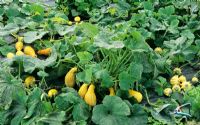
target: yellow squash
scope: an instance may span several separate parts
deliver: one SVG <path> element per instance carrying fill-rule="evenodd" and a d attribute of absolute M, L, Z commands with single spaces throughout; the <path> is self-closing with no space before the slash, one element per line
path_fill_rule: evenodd
<path fill-rule="evenodd" d="M 9 52 L 7 55 L 7 58 L 10 59 L 11 59 L 15 56 L 14 53 Z"/>
<path fill-rule="evenodd" d="M 45 49 L 39 50 L 37 53 L 40 55 L 45 55 L 46 56 L 50 55 L 51 51 L 51 48 L 47 48 Z"/>
<path fill-rule="evenodd" d="M 165 88 L 164 91 L 164 95 L 169 96 L 171 95 L 172 91 L 172 89 L 170 88 Z"/>
<path fill-rule="evenodd" d="M 182 74 L 179 78 L 179 82 L 182 83 L 187 81 L 185 76 L 183 75 Z"/>
<path fill-rule="evenodd" d="M 15 47 L 17 51 L 21 51 L 23 48 L 23 37 L 18 37 L 18 41 L 16 42 Z"/>
<path fill-rule="evenodd" d="M 200 80 L 196 77 L 193 77 L 192 79 L 192 83 L 198 83 L 199 81 Z"/>
<path fill-rule="evenodd" d="M 173 72 L 174 74 L 178 74 L 178 75 L 182 74 L 182 70 L 180 68 L 176 67 L 177 68 L 174 68 Z"/>
<path fill-rule="evenodd" d="M 24 51 L 25 54 L 30 56 L 33 57 L 37 57 L 37 56 L 34 49 L 30 46 L 25 46 Z"/>
<path fill-rule="evenodd" d="M 75 22 L 80 22 L 81 18 L 78 16 L 77 15 L 74 19 Z"/>
<path fill-rule="evenodd" d="M 59 92 L 55 89 L 50 89 L 48 92 L 48 97 L 52 98 L 53 97 L 57 95 L 58 93 Z"/>
<path fill-rule="evenodd" d="M 91 106 L 95 106 L 96 104 L 96 97 L 95 93 L 94 89 L 95 91 L 95 86 L 92 84 L 91 84 L 88 89 L 88 90 L 85 95 L 84 99 L 87 104 Z"/>
<path fill-rule="evenodd" d="M 139 104 L 141 101 L 142 101 L 143 97 L 141 93 L 132 89 L 128 89 L 130 90 L 128 91 L 130 96 L 135 98 Z"/>
<path fill-rule="evenodd" d="M 110 95 L 109 93 L 110 96 L 115 96 L 115 92 L 113 87 L 109 88 Z"/>
<path fill-rule="evenodd" d="M 77 67 L 75 67 L 71 69 L 70 70 L 66 75 L 65 78 L 65 85 L 68 87 L 74 87 L 75 83 L 75 74 L 77 71 Z"/>
<path fill-rule="evenodd" d="M 67 23 L 70 27 L 72 25 L 72 21 L 68 21 Z"/>
<path fill-rule="evenodd" d="M 181 89 L 183 89 L 185 91 L 190 90 L 192 86 L 190 82 L 183 82 L 181 85 Z"/>
<path fill-rule="evenodd" d="M 84 85 L 83 83 L 78 92 L 78 94 L 83 98 L 84 98 L 87 91 L 88 87 L 89 84 L 84 83 Z"/>
<path fill-rule="evenodd" d="M 28 88 L 33 85 L 34 85 L 36 80 L 34 76 L 30 76 L 26 77 L 26 78 L 24 83 L 27 88 Z"/>
<path fill-rule="evenodd" d="M 180 92 L 181 90 L 180 86 L 176 84 L 172 87 L 172 91 L 175 92 Z"/>
<path fill-rule="evenodd" d="M 170 83 L 173 85 L 179 85 L 180 83 L 178 75 L 173 76 L 170 80 Z"/>
<path fill-rule="evenodd" d="M 157 47 L 153 50 L 157 53 L 160 54 L 161 54 L 163 50 L 161 49 L 163 48 Z"/>
<path fill-rule="evenodd" d="M 16 53 L 17 56 L 20 56 L 25 54 L 20 50 L 19 49 Z"/>

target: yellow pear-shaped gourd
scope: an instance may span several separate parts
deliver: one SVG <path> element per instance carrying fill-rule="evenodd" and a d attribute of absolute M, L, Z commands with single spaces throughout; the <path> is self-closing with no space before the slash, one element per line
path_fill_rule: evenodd
<path fill-rule="evenodd" d="M 83 83 L 78 92 L 78 94 L 83 98 L 84 98 L 87 91 L 88 87 L 89 84 L 84 83 L 84 85 Z"/>
<path fill-rule="evenodd" d="M 16 42 L 15 47 L 17 51 L 21 51 L 23 48 L 23 37 L 18 37 L 18 41 Z"/>
<path fill-rule="evenodd" d="M 132 89 L 129 90 L 129 94 L 132 98 L 133 96 L 137 101 L 139 103 L 142 101 L 143 97 L 141 93 Z"/>
<path fill-rule="evenodd" d="M 19 49 L 16 53 L 17 56 L 20 56 L 25 54 L 20 50 Z"/>
<path fill-rule="evenodd" d="M 25 54 L 31 56 L 32 57 L 36 57 L 37 56 L 34 49 L 30 46 L 25 46 L 24 51 Z"/>
<path fill-rule="evenodd" d="M 170 88 L 165 88 L 164 91 L 164 95 L 169 96 L 171 95 L 172 91 L 172 89 Z"/>
<path fill-rule="evenodd" d="M 110 96 L 115 96 L 115 92 L 113 87 L 109 88 L 110 95 L 109 93 Z"/>
<path fill-rule="evenodd" d="M 179 78 L 179 82 L 182 83 L 187 81 L 186 77 L 183 75 L 182 74 Z"/>
<path fill-rule="evenodd" d="M 74 87 L 75 83 L 75 74 L 77 71 L 77 67 L 73 67 L 75 68 L 71 68 L 69 72 L 66 74 L 65 79 L 65 85 L 68 87 Z"/>
<path fill-rule="evenodd" d="M 26 77 L 26 78 L 24 83 L 27 88 L 30 88 L 28 87 L 34 85 L 36 80 L 34 76 L 30 76 Z"/>
<path fill-rule="evenodd" d="M 15 56 L 14 53 L 10 52 L 7 54 L 7 58 L 10 59 L 11 59 Z"/>
<path fill-rule="evenodd" d="M 37 53 L 40 55 L 45 55 L 46 56 L 50 55 L 51 51 L 51 48 L 47 48 L 45 49 L 39 50 Z"/>
<path fill-rule="evenodd" d="M 179 85 L 180 83 L 178 75 L 174 75 L 170 80 L 170 83 L 173 85 Z"/>
<path fill-rule="evenodd" d="M 87 104 L 91 106 L 95 106 L 96 104 L 96 96 L 94 90 L 95 90 L 95 86 L 92 84 L 91 84 L 88 89 L 88 90 L 85 95 L 84 99 Z"/>
<path fill-rule="evenodd" d="M 58 93 L 59 92 L 55 89 L 50 89 L 48 92 L 48 97 L 52 98 L 53 97 L 57 95 Z"/>

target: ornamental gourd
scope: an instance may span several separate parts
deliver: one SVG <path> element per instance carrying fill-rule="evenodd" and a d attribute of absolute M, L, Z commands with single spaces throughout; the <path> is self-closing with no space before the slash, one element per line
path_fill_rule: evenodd
<path fill-rule="evenodd" d="M 172 89 L 170 88 L 165 88 L 164 91 L 164 95 L 169 96 L 171 95 L 172 91 Z"/>
<path fill-rule="evenodd" d="M 83 83 L 78 92 L 79 95 L 83 98 L 84 98 L 87 91 L 88 87 L 89 84 Z"/>
<path fill-rule="evenodd" d="M 143 98 L 143 97 L 141 93 L 132 89 L 131 89 L 128 91 L 130 96 L 135 98 L 139 104 L 142 100 Z"/>
<path fill-rule="evenodd" d="M 179 78 L 179 82 L 182 83 L 187 81 L 186 77 L 183 75 L 182 74 Z"/>
<path fill-rule="evenodd" d="M 59 92 L 55 89 L 50 89 L 48 92 L 48 97 L 52 98 L 53 97 L 57 95 L 58 93 Z"/>
<path fill-rule="evenodd" d="M 176 85 L 173 86 L 172 89 L 173 92 L 180 92 L 181 90 L 180 86 L 176 84 Z"/>
<path fill-rule="evenodd" d="M 24 51 L 25 54 L 30 56 L 33 57 L 37 57 L 37 56 L 34 49 L 30 46 L 25 46 Z"/>
<path fill-rule="evenodd" d="M 18 41 L 16 42 L 15 47 L 17 51 L 21 51 L 23 48 L 23 37 L 18 37 Z"/>
<path fill-rule="evenodd" d="M 27 88 L 28 88 L 33 85 L 34 85 L 36 80 L 34 76 L 30 76 L 26 77 L 26 78 L 24 83 Z"/>
<path fill-rule="evenodd" d="M 20 50 L 19 49 L 16 53 L 17 56 L 20 56 L 25 54 Z"/>
<path fill-rule="evenodd" d="M 170 80 L 170 82 L 172 85 L 176 85 L 180 84 L 179 78 L 178 75 L 173 76 Z"/>
<path fill-rule="evenodd" d="M 115 92 L 113 87 L 109 88 L 110 95 L 109 93 L 110 96 L 115 96 Z"/>
<path fill-rule="evenodd" d="M 46 56 L 50 55 L 51 51 L 51 48 L 47 48 L 45 49 L 39 50 L 37 53 L 40 55 L 45 55 Z"/>
<path fill-rule="evenodd" d="M 192 86 L 190 82 L 183 82 L 181 85 L 181 89 L 183 89 L 185 91 L 190 90 Z"/>
<path fill-rule="evenodd" d="M 85 95 L 84 99 L 87 104 L 91 106 L 95 106 L 96 104 L 96 97 L 95 93 L 94 89 L 95 91 L 95 86 L 92 84 L 91 84 L 88 89 L 88 90 Z"/>
<path fill-rule="evenodd" d="M 77 71 L 77 67 L 73 67 L 75 68 L 71 68 L 69 72 L 66 74 L 65 79 L 65 85 L 68 87 L 74 87 L 75 83 L 75 74 Z"/>
<path fill-rule="evenodd" d="M 9 52 L 7 55 L 7 58 L 10 59 L 11 59 L 15 56 L 14 53 Z"/>

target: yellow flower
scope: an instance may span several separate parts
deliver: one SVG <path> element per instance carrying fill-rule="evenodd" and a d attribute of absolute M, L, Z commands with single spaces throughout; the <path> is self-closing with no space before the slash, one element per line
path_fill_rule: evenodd
<path fill-rule="evenodd" d="M 171 95 L 172 91 L 172 89 L 170 88 L 165 88 L 164 91 L 164 95 L 169 96 Z"/>
<path fill-rule="evenodd" d="M 180 84 L 178 75 L 173 76 L 170 80 L 170 82 L 172 85 L 176 85 Z"/>
<path fill-rule="evenodd" d="M 57 95 L 58 93 L 59 92 L 55 89 L 50 89 L 48 92 L 48 97 L 52 98 L 53 97 Z"/>
<path fill-rule="evenodd" d="M 141 101 L 142 101 L 143 97 L 141 93 L 132 89 L 128 89 L 130 90 L 128 91 L 130 96 L 135 98 L 139 104 Z"/>

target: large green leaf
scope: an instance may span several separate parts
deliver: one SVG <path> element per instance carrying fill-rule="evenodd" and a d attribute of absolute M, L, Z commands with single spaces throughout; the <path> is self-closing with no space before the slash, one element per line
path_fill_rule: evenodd
<path fill-rule="evenodd" d="M 103 104 L 102 104 L 95 106 L 93 110 L 92 121 L 97 124 L 102 125 L 119 125 L 123 124 L 124 125 L 128 125 L 128 117 L 126 116 L 130 115 L 130 109 L 126 103 L 119 97 L 115 96 L 105 96 L 105 98 L 103 100 Z"/>
<path fill-rule="evenodd" d="M 44 35 L 48 33 L 47 31 L 39 30 L 37 31 L 29 31 L 24 34 L 24 42 L 27 43 L 31 43 L 37 40 L 42 38 Z"/>
<path fill-rule="evenodd" d="M 126 90 L 130 89 L 132 84 L 133 84 L 134 80 L 133 78 L 128 72 L 124 71 L 125 72 L 121 72 L 119 75 L 119 83 L 120 89 L 125 90 Z"/>

